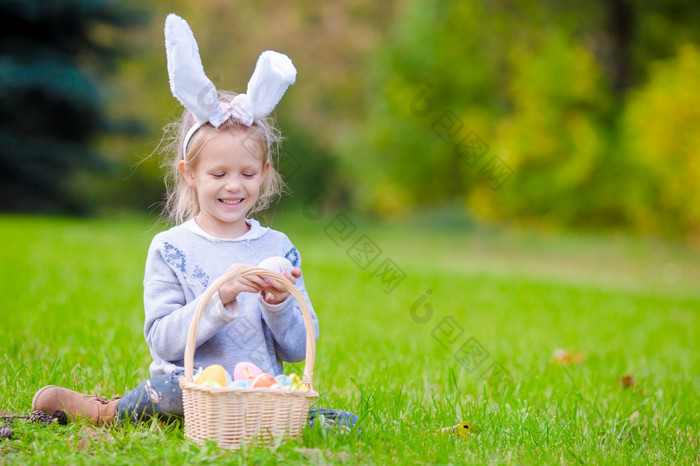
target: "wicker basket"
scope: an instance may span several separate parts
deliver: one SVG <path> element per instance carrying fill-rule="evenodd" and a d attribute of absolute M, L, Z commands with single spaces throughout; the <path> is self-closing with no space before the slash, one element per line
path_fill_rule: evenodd
<path fill-rule="evenodd" d="M 196 310 L 190 325 L 184 356 L 185 374 L 179 382 L 182 389 L 185 424 L 185 436 L 200 443 L 209 440 L 216 441 L 219 447 L 235 450 L 240 448 L 241 443 L 269 443 L 274 437 L 299 437 L 308 420 L 308 413 L 311 402 L 319 396 L 312 388 L 313 369 L 315 357 L 315 331 L 308 305 L 298 289 L 283 275 L 266 269 L 243 265 L 239 268 L 231 270 L 215 281 L 205 292 Z M 306 357 L 303 381 L 309 391 L 291 391 L 280 389 L 229 388 L 194 384 L 193 379 L 194 352 L 199 321 L 206 305 L 222 285 L 229 280 L 246 275 L 256 275 L 274 279 L 288 290 L 298 302 L 301 308 L 306 329 Z"/>

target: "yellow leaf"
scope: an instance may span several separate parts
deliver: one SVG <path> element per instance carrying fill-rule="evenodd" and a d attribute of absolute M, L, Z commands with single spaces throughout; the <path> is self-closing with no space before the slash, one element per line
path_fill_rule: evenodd
<path fill-rule="evenodd" d="M 440 433 L 444 435 L 447 434 L 456 434 L 464 438 L 469 438 L 470 434 L 477 431 L 476 426 L 470 421 L 464 421 L 460 423 L 453 426 L 447 427 L 440 429 Z"/>

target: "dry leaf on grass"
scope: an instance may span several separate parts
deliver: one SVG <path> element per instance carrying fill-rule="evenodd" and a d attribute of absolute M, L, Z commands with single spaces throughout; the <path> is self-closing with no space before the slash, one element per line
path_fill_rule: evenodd
<path fill-rule="evenodd" d="M 624 388 L 634 388 L 636 383 L 635 380 L 631 374 L 626 374 L 624 375 L 618 379 L 617 383 L 619 387 Z"/>
<path fill-rule="evenodd" d="M 565 365 L 578 364 L 585 360 L 587 355 L 585 352 L 579 352 L 573 353 L 567 350 L 563 349 L 555 349 L 553 356 L 553 361 L 560 365 Z"/>

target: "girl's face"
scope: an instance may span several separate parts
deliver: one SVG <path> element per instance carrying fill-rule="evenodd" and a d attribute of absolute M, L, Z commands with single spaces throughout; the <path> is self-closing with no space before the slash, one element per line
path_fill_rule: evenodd
<path fill-rule="evenodd" d="M 270 166 L 269 162 L 263 162 L 263 153 L 260 149 L 259 144 L 243 131 L 217 130 L 204 144 L 195 161 L 194 167 L 186 167 L 184 162 L 180 161 L 180 169 L 188 183 L 196 190 L 200 211 L 197 217 L 197 222 L 202 229 L 213 236 L 224 238 L 238 238 L 249 230 L 245 220 L 247 213 L 251 210 L 259 196 L 261 186 Z"/>

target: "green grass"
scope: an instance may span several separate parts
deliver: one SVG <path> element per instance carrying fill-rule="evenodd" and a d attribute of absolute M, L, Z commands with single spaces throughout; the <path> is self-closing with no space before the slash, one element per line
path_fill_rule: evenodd
<path fill-rule="evenodd" d="M 463 228 L 449 224 L 433 230 L 416 221 L 377 226 L 348 217 L 343 225 L 329 212 L 313 218 L 300 215 L 279 216 L 271 223 L 289 235 L 303 254 L 305 281 L 322 325 L 313 380 L 321 396 L 318 406 L 348 409 L 361 416 L 363 432 L 359 439 L 306 430 L 303 439 L 283 442 L 270 448 L 252 447 L 236 453 L 187 441 L 178 425 L 163 427 L 153 423 L 101 428 L 80 447 L 87 428 L 83 422 L 45 427 L 16 420 L 14 440 L 0 440 L 0 463 L 205 463 L 209 462 L 492 463 L 696 463 L 700 446 L 700 360 L 696 345 L 700 338 L 700 254 L 685 246 L 617 235 L 549 234 Z M 129 217 L 98 220 L 15 217 L 0 217 L 0 320 L 0 412 L 29 413 L 33 393 L 44 384 L 57 384 L 81 391 L 111 396 L 131 389 L 147 377 L 149 354 L 143 337 L 142 282 L 146 249 L 158 228 L 150 219 Z M 346 252 L 364 235 L 380 250 L 375 261 L 363 271 Z M 374 270 L 389 259 L 406 274 L 391 291 Z M 466 419 L 480 430 L 468 439 L 432 433 Z M 555 349 L 587 354 L 580 364 L 558 365 L 552 361 Z M 636 381 L 634 388 L 620 388 L 618 379 L 629 372 Z M 346 239 L 337 236 L 348 220 L 354 227 Z M 490 367 L 500 368 L 507 377 L 488 377 Z M 480 348 L 482 357 L 468 359 L 466 351 Z"/>

